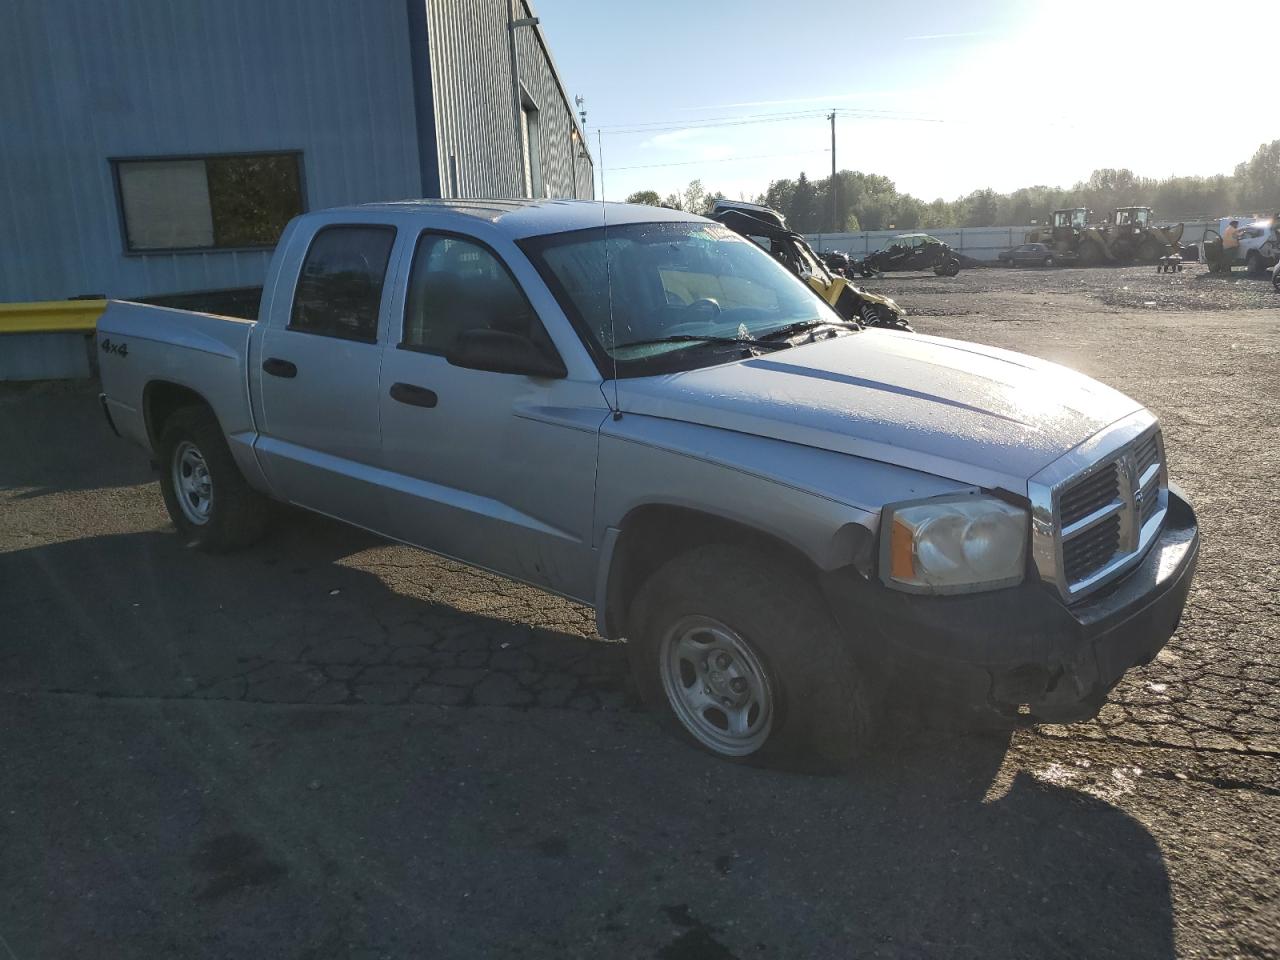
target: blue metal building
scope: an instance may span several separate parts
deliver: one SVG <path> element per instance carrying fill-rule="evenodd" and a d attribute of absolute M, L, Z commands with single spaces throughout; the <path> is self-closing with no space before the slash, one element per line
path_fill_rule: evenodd
<path fill-rule="evenodd" d="M 130 298 L 261 285 L 274 239 L 292 214 L 341 204 L 422 196 L 593 196 L 592 158 L 528 0 L 15 0 L 0 37 L 0 302 L 59 300 L 85 294 Z"/>

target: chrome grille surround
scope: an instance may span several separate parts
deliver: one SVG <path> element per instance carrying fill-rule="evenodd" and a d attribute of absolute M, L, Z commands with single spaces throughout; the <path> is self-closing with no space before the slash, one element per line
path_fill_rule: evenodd
<path fill-rule="evenodd" d="M 1155 416 L 1143 409 L 1107 427 L 1039 472 L 1027 485 L 1032 508 L 1032 556 L 1042 581 L 1056 589 L 1065 602 L 1073 603 L 1119 577 L 1138 563 L 1160 531 L 1168 505 L 1168 477 L 1162 438 Z"/>

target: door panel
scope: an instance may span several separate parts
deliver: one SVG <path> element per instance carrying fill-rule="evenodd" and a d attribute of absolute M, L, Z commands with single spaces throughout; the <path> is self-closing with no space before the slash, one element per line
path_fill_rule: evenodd
<path fill-rule="evenodd" d="M 301 268 L 287 326 L 283 317 L 273 317 L 263 335 L 260 369 L 251 374 L 260 377 L 262 425 L 257 449 L 276 491 L 291 502 L 374 529 L 384 528 L 384 504 L 371 475 L 381 463 L 378 393 L 382 348 L 377 335 L 383 312 L 383 291 L 396 233 L 392 227 L 364 225 L 326 227 L 317 232 Z"/>
<path fill-rule="evenodd" d="M 412 262 L 406 256 L 399 285 L 406 290 L 404 316 L 398 323 L 401 345 L 384 351 L 379 390 L 383 466 L 394 476 L 384 491 L 389 533 L 408 542 L 582 599 L 590 599 L 594 588 L 591 542 L 598 429 L 608 412 L 598 383 L 483 371 L 454 366 L 446 358 L 461 337 L 473 331 L 498 331 L 530 340 L 532 349 L 554 353 L 553 345 L 520 287 L 498 255 L 474 238 L 426 231 L 418 240 Z"/>
<path fill-rule="evenodd" d="M 381 394 L 384 462 L 393 477 L 386 492 L 388 532 L 399 539 L 587 601 L 593 594 L 591 536 L 598 429 L 607 413 L 598 385 L 469 370 L 450 365 L 443 357 L 390 348 L 384 362 Z M 436 406 L 424 407 L 393 398 L 390 387 L 401 382 L 435 393 Z"/>

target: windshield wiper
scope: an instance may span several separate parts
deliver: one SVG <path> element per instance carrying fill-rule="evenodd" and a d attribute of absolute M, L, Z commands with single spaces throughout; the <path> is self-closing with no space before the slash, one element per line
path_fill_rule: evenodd
<path fill-rule="evenodd" d="M 863 329 L 861 325 L 850 321 L 837 321 L 815 319 L 797 322 L 769 332 L 762 335 L 759 339 L 766 342 L 786 339 L 797 334 L 822 327 L 834 327 L 856 331 Z"/>
<path fill-rule="evenodd" d="M 667 336 L 643 339 L 614 345 L 613 350 L 660 344 L 690 342 L 731 345 L 775 350 L 790 347 L 789 343 L 764 340 L 760 339 L 706 335 L 671 335 Z"/>

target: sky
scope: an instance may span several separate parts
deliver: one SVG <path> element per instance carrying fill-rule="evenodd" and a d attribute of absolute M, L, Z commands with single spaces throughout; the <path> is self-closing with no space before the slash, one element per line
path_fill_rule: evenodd
<path fill-rule="evenodd" d="M 1036 184 L 1070 186 L 1100 167 L 1126 167 L 1143 176 L 1228 173 L 1264 142 L 1280 137 L 1280 123 L 1268 105 L 1273 46 L 1266 34 L 1267 18 L 1245 16 L 1246 7 L 1195 0 L 1074 0 L 1009 2 L 864 0 L 844 5 L 803 0 L 533 0 L 568 93 L 586 98 L 588 140 L 608 199 L 619 200 L 636 190 L 653 189 L 665 196 L 696 178 L 708 189 L 751 200 L 775 178 L 830 175 L 831 111 L 835 109 L 837 167 L 887 175 L 902 190 L 925 200 L 955 198 L 987 186 L 1001 192 Z M 1218 74 L 1235 76 L 1229 88 Z"/>

